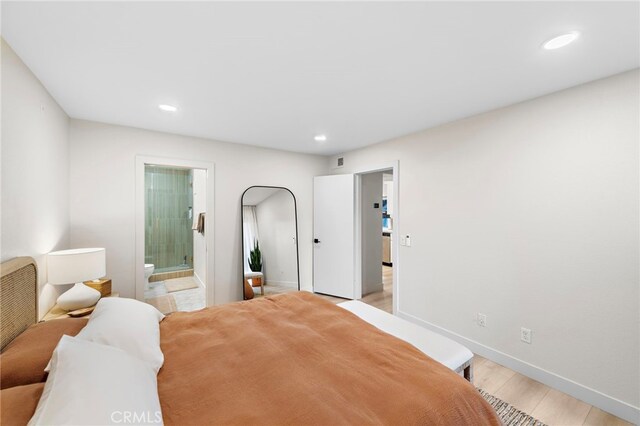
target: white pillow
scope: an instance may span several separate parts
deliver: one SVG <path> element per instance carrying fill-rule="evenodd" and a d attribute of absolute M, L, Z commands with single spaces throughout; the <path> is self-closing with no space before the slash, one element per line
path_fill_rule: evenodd
<path fill-rule="evenodd" d="M 165 316 L 153 306 L 133 299 L 112 297 L 100 299 L 87 324 L 76 337 L 81 339 L 116 347 L 150 364 L 157 373 L 163 364 L 164 359 L 160 346 L 160 338 L 159 323 Z"/>
<path fill-rule="evenodd" d="M 36 410 L 28 425 L 96 425 L 119 424 L 162 424 L 162 417 L 157 388 L 156 373 L 151 366 L 117 348 L 81 340 L 66 335 L 61 338 L 54 352 L 51 362 L 51 370 Z"/>

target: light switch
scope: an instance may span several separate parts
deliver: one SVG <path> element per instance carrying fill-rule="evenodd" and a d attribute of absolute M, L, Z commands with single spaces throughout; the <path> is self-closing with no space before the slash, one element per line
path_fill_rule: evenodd
<path fill-rule="evenodd" d="M 409 235 L 407 235 L 404 237 L 405 241 L 405 245 L 408 247 L 412 246 L 411 245 L 411 240 Z"/>

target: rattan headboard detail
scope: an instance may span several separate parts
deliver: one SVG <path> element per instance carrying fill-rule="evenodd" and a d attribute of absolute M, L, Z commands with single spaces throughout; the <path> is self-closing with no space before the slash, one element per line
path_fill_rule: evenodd
<path fill-rule="evenodd" d="M 37 296 L 38 292 L 37 267 L 34 259 L 30 257 L 18 257 L 2 263 L 0 268 L 0 351 L 28 327 L 37 322 Z"/>

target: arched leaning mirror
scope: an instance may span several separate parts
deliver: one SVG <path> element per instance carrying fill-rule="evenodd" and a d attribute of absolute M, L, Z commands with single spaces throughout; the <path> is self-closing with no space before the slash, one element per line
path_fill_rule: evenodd
<path fill-rule="evenodd" d="M 295 197 L 288 188 L 264 186 L 251 186 L 243 193 L 241 201 L 242 207 L 243 286 L 243 294 L 245 300 L 299 290 L 299 264 L 297 240 L 297 209 Z"/>

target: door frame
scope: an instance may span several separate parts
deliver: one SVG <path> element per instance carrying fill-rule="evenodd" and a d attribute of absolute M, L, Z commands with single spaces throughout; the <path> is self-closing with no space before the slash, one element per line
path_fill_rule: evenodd
<path fill-rule="evenodd" d="M 213 306 L 215 302 L 214 273 L 214 217 L 215 197 L 214 175 L 215 163 L 206 161 L 163 157 L 140 155 L 136 155 L 135 182 L 135 268 L 135 298 L 144 301 L 144 275 L 145 253 L 145 165 L 150 164 L 170 167 L 207 170 L 206 187 L 206 212 L 205 229 L 206 257 L 205 300 L 206 306 Z"/>
<path fill-rule="evenodd" d="M 392 170 L 393 178 L 393 209 L 394 215 L 393 220 L 392 261 L 393 265 L 392 272 L 392 290 L 393 294 L 392 301 L 392 311 L 394 315 L 397 313 L 399 304 L 400 294 L 398 285 L 400 273 L 399 237 L 400 221 L 399 160 L 379 163 L 359 168 L 353 172 L 355 179 L 355 233 L 354 237 L 355 241 L 355 254 L 354 259 L 355 281 L 355 295 L 362 297 L 362 208 L 361 204 L 362 182 L 361 175 Z"/>

